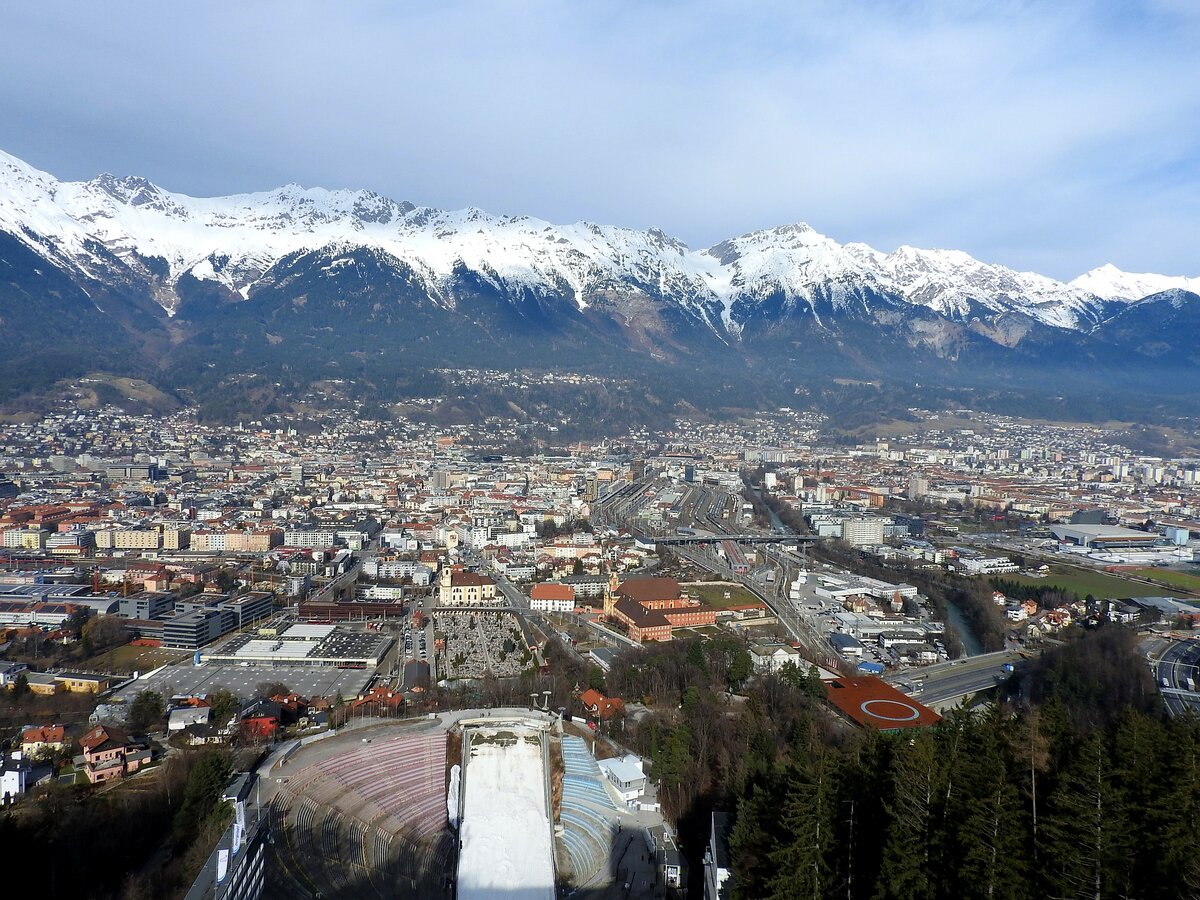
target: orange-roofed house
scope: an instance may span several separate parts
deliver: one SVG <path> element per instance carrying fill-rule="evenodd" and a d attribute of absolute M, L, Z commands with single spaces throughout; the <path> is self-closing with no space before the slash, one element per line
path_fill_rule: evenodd
<path fill-rule="evenodd" d="M 575 591 L 571 585 L 552 583 L 540 583 L 533 586 L 530 592 L 530 607 L 533 611 L 567 613 L 572 612 L 575 607 Z"/>
<path fill-rule="evenodd" d="M 602 720 L 606 720 L 619 713 L 623 712 L 624 708 L 623 700 L 619 698 L 608 698 L 595 689 L 588 689 L 581 694 L 579 699 L 586 713 Z"/>
<path fill-rule="evenodd" d="M 65 728 L 61 725 L 48 725 L 25 729 L 22 734 L 21 747 L 22 753 L 28 757 L 36 757 L 48 752 L 61 751 L 66 747 Z"/>
<path fill-rule="evenodd" d="M 405 699 L 404 692 L 385 686 L 376 686 L 369 691 L 360 698 L 351 702 L 351 710 L 357 712 L 361 710 L 366 713 L 376 715 L 393 714 L 404 707 Z"/>

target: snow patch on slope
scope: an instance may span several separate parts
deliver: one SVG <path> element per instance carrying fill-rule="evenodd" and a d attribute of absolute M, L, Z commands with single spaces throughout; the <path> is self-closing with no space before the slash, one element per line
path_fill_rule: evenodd
<path fill-rule="evenodd" d="M 551 824 L 546 813 L 545 779 L 540 736 L 531 730 L 516 727 L 472 730 L 463 778 L 464 800 L 460 830 L 461 850 L 459 854 L 457 896 L 462 900 L 488 900 L 502 896 L 520 900 L 552 900 L 555 896 Z"/>

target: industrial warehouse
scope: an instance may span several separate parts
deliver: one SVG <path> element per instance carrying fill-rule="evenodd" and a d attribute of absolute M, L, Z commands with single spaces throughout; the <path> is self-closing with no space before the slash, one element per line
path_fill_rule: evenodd
<path fill-rule="evenodd" d="M 1161 534 L 1108 525 L 1055 525 L 1050 528 L 1050 532 L 1061 542 L 1072 543 L 1084 548 L 1103 549 L 1121 549 L 1151 547 L 1164 538 Z"/>

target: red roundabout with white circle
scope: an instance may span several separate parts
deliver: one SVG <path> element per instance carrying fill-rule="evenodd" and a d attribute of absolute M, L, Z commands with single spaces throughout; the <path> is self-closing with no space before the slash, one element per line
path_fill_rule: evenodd
<path fill-rule="evenodd" d="M 913 721 L 920 718 L 921 713 L 918 709 L 911 705 L 900 701 L 887 699 L 871 699 L 860 703 L 860 709 L 864 714 L 888 721 L 897 722 Z M 876 711 L 875 707 L 893 708 L 887 713 Z"/>

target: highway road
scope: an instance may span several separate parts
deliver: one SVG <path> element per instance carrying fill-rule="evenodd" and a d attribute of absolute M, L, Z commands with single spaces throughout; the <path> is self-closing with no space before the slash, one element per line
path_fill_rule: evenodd
<path fill-rule="evenodd" d="M 1200 639 L 1180 639 L 1164 636 L 1149 639 L 1142 644 L 1169 714 L 1177 716 L 1187 713 L 1200 714 L 1200 693 L 1189 688 L 1184 678 L 1190 678 L 1194 685 L 1200 686 Z"/>
<path fill-rule="evenodd" d="M 898 689 L 915 697 L 928 706 L 950 706 L 959 699 L 994 687 L 1008 676 L 1003 670 L 1005 663 L 1020 667 L 1029 652 L 1000 651 L 936 664 L 916 670 L 910 668 L 887 675 L 886 679 Z"/>

